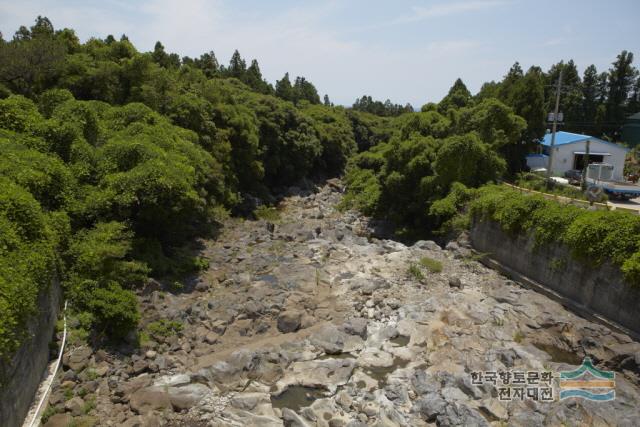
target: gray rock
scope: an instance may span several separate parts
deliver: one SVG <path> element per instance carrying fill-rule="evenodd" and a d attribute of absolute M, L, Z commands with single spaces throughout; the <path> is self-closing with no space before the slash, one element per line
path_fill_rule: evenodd
<path fill-rule="evenodd" d="M 167 390 L 171 404 L 175 410 L 180 410 L 188 409 L 196 405 L 205 397 L 210 394 L 211 390 L 203 384 L 196 383 L 184 386 L 176 387 L 169 387 Z"/>
<path fill-rule="evenodd" d="M 265 306 L 261 302 L 252 300 L 244 304 L 243 310 L 247 317 L 251 319 L 256 319 L 260 317 L 265 310 Z"/>
<path fill-rule="evenodd" d="M 441 251 L 442 249 L 438 244 L 433 241 L 429 240 L 425 241 L 426 240 L 420 240 L 416 242 L 415 242 L 413 246 L 413 248 L 421 249 L 422 250 Z"/>
<path fill-rule="evenodd" d="M 424 420 L 428 422 L 432 422 L 436 421 L 437 417 L 444 413 L 448 403 L 437 393 L 434 392 L 421 397 L 414 402 L 413 407 L 413 411 L 419 413 Z"/>
<path fill-rule="evenodd" d="M 264 393 L 242 393 L 232 396 L 230 402 L 231 406 L 242 410 L 249 411 L 253 410 L 258 404 L 263 403 L 268 403 L 270 400 L 268 394 Z"/>
<path fill-rule="evenodd" d="M 460 390 L 469 396 L 475 399 L 480 399 L 483 395 L 482 391 L 479 387 L 472 384 L 470 377 L 465 375 L 461 377 L 457 378 L 456 384 Z"/>
<path fill-rule="evenodd" d="M 72 424 L 73 419 L 71 415 L 67 413 L 62 414 L 60 413 L 54 415 L 50 417 L 44 425 L 44 427 L 67 427 Z"/>
<path fill-rule="evenodd" d="M 462 425 L 472 427 L 489 427 L 489 424 L 479 411 L 476 410 L 463 403 L 454 402 L 446 406 L 444 414 L 437 415 L 436 419 L 439 426 L 460 426 Z"/>
<path fill-rule="evenodd" d="M 149 365 L 148 361 L 141 359 L 134 362 L 132 368 L 133 366 L 133 372 L 137 375 L 148 370 L 149 366 Z"/>
<path fill-rule="evenodd" d="M 508 413 L 506 409 L 499 401 L 495 400 L 490 400 L 484 403 L 478 407 L 485 415 L 490 421 L 495 421 L 506 420 L 508 417 Z"/>
<path fill-rule="evenodd" d="M 448 282 L 450 287 L 461 289 L 463 288 L 463 285 L 461 281 L 458 277 L 450 277 Z"/>
<path fill-rule="evenodd" d="M 212 345 L 218 342 L 219 338 L 219 335 L 214 332 L 209 332 L 205 335 L 204 340 L 205 342 Z"/>
<path fill-rule="evenodd" d="M 65 403 L 65 410 L 69 411 L 74 416 L 79 416 L 84 414 L 85 401 L 80 397 L 77 396 L 72 398 Z"/>
<path fill-rule="evenodd" d="M 354 335 L 360 336 L 361 338 L 366 339 L 367 335 L 367 321 L 362 318 L 351 318 L 344 323 L 343 326 L 344 331 L 349 334 Z"/>
<path fill-rule="evenodd" d="M 177 387 L 190 384 L 191 380 L 190 376 L 186 374 L 175 374 L 177 375 L 165 376 L 157 379 L 154 383 L 154 387 L 160 387 L 164 386 Z"/>
<path fill-rule="evenodd" d="M 65 359 L 67 360 L 63 360 L 65 366 L 69 367 L 76 372 L 80 372 L 88 365 L 92 352 L 91 348 L 84 346 L 72 350 Z"/>
<path fill-rule="evenodd" d="M 504 367 L 510 368 L 514 366 L 514 362 L 519 358 L 518 354 L 512 349 L 502 349 L 497 351 L 498 357 L 501 362 L 506 366 Z"/>
<path fill-rule="evenodd" d="M 301 325 L 302 313 L 296 310 L 288 310 L 279 314 L 277 321 L 277 327 L 280 332 L 285 333 L 295 332 L 299 329 Z"/>
<path fill-rule="evenodd" d="M 210 287 L 210 286 L 207 282 L 203 280 L 199 280 L 196 285 L 195 288 L 196 291 L 202 292 L 206 292 Z"/>
<path fill-rule="evenodd" d="M 311 344 L 323 350 L 326 354 L 333 355 L 342 353 L 344 345 L 343 333 L 338 330 L 334 325 L 327 325 L 311 336 L 310 340 Z"/>
<path fill-rule="evenodd" d="M 282 417 L 284 421 L 284 425 L 288 427 L 311 427 L 311 424 L 308 423 L 301 417 L 295 412 L 288 408 L 282 408 Z"/>
<path fill-rule="evenodd" d="M 441 383 L 434 377 L 428 374 L 423 370 L 417 370 L 411 377 L 411 384 L 413 389 L 418 395 L 435 393 L 441 389 Z"/>
<path fill-rule="evenodd" d="M 297 362 L 292 363 L 287 370 L 284 377 L 277 382 L 277 387 L 281 391 L 293 385 L 299 385 L 324 389 L 334 393 L 338 387 L 343 385 L 348 382 L 355 367 L 355 360 L 350 358 L 344 359 L 337 358 L 333 359 L 314 360 Z"/>

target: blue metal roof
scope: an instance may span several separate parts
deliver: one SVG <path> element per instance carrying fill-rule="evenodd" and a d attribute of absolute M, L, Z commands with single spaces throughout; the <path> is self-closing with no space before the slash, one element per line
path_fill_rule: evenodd
<path fill-rule="evenodd" d="M 626 151 L 630 151 L 627 148 L 617 144 L 597 138 L 587 135 L 578 134 L 567 132 L 561 131 L 556 132 L 555 145 L 562 145 L 574 143 L 584 141 L 588 139 L 596 141 L 624 149 Z M 552 133 L 547 133 L 541 141 L 541 145 L 550 146 Z"/>

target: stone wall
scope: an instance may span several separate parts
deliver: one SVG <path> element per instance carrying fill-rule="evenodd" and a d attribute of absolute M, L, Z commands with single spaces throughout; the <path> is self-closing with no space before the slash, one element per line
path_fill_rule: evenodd
<path fill-rule="evenodd" d="M 0 366 L 0 374 L 3 382 L 0 388 L 0 426 L 7 427 L 21 426 L 44 374 L 49 360 L 50 351 L 49 344 L 53 335 L 60 307 L 61 291 L 59 283 L 55 280 L 50 287 L 42 292 L 38 299 L 38 307 L 39 313 L 32 318 L 28 325 L 29 337 L 18 350 L 12 358 L 11 363 Z"/>
<path fill-rule="evenodd" d="M 472 244 L 477 251 L 488 254 L 489 258 L 555 292 L 570 301 L 578 308 L 613 322 L 629 330 L 635 335 L 640 335 L 640 289 L 634 288 L 626 284 L 619 269 L 611 265 L 607 264 L 594 268 L 572 258 L 569 249 L 559 244 L 547 245 L 539 249 L 534 248 L 534 238 L 529 235 L 510 236 L 503 231 L 498 223 L 476 220 L 472 226 L 470 235 Z"/>

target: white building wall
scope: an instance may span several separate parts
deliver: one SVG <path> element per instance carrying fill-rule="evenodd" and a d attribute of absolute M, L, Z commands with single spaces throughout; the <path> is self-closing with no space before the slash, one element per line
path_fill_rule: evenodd
<path fill-rule="evenodd" d="M 532 170 L 543 168 L 546 169 L 548 164 L 548 156 L 541 156 L 538 155 L 534 156 L 527 156 L 526 161 L 528 167 Z"/>
<path fill-rule="evenodd" d="M 572 143 L 555 146 L 552 170 L 553 175 L 557 175 L 562 176 L 566 170 L 573 169 L 575 152 L 586 152 L 586 141 Z M 610 153 L 610 156 L 604 156 L 603 162 L 614 165 L 613 175 L 616 180 L 623 180 L 624 164 L 626 155 L 626 151 L 624 148 L 594 140 L 591 140 L 589 153 Z"/>

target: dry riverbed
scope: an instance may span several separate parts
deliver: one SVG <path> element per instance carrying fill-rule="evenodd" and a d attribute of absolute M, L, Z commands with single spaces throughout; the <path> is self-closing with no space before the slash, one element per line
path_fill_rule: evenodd
<path fill-rule="evenodd" d="M 145 336 L 141 346 L 97 351 L 82 346 L 68 349 L 50 400 L 52 414 L 46 426 L 86 425 L 127 426 L 191 425 L 196 426 L 291 426 L 552 425 L 637 425 L 640 418 L 640 344 L 625 336 L 576 316 L 548 298 L 522 287 L 479 263 L 463 241 L 449 244 L 445 250 L 429 240 L 409 246 L 369 236 L 367 219 L 353 212 L 339 212 L 334 208 L 341 198 L 340 181 L 331 181 L 329 185 L 283 199 L 277 221 L 229 221 L 218 240 L 205 242 L 204 253 L 211 265 L 186 292 L 173 294 L 151 285 L 140 296 L 144 325 L 155 325 L 157 333 Z M 531 399 L 499 400 L 501 382 L 474 385 L 471 372 L 557 372 L 575 368 L 589 355 L 598 368 L 615 371 L 616 400 L 602 403 L 572 398 L 559 400 L 544 402 Z"/>

